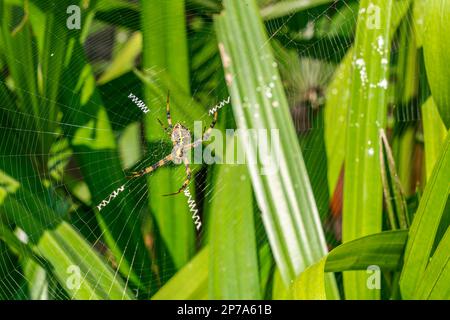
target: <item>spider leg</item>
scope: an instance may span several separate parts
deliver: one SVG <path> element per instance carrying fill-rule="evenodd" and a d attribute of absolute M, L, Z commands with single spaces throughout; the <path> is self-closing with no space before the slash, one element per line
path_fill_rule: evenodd
<path fill-rule="evenodd" d="M 170 91 L 168 91 L 166 103 L 166 111 L 167 121 L 170 129 L 171 131 L 173 127 L 172 122 L 170 111 Z"/>
<path fill-rule="evenodd" d="M 170 130 L 169 128 L 164 126 L 163 122 L 158 118 L 157 119 L 158 121 L 161 126 L 166 133 L 170 136 L 171 132 L 170 134 Z"/>
<path fill-rule="evenodd" d="M 211 134 L 212 130 L 215 126 L 217 122 L 218 116 L 217 110 L 214 114 L 213 120 L 208 129 L 209 130 L 204 131 L 202 138 L 197 140 L 191 144 L 186 147 L 187 148 L 194 148 L 198 146 L 204 141 L 208 140 Z"/>
<path fill-rule="evenodd" d="M 186 157 L 184 157 L 184 161 L 186 170 L 186 174 L 187 176 L 182 186 L 177 192 L 169 194 L 163 195 L 164 196 L 171 196 L 179 194 L 184 191 L 187 187 L 190 181 L 191 177 L 191 170 L 189 164 L 188 158 Z"/>
<path fill-rule="evenodd" d="M 131 175 L 126 177 L 129 179 L 137 178 L 145 175 L 154 171 L 158 168 L 165 165 L 173 159 L 173 155 L 171 154 L 154 164 L 139 171 L 135 172 L 131 172 Z"/>

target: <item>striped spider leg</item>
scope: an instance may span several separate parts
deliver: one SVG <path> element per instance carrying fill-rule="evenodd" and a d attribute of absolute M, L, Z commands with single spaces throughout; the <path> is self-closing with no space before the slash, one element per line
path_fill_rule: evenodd
<path fill-rule="evenodd" d="M 160 124 L 164 130 L 164 131 L 170 135 L 171 135 L 173 128 L 171 116 L 170 111 L 170 91 L 168 91 L 166 103 L 166 116 L 168 124 L 168 127 L 165 127 L 163 123 L 160 119 L 157 119 Z"/>
<path fill-rule="evenodd" d="M 133 172 L 131 172 L 131 175 L 126 177 L 129 179 L 137 178 L 145 175 L 148 174 L 165 165 L 169 162 L 173 160 L 173 156 L 174 155 L 170 154 L 168 156 L 154 164 L 139 171 Z"/>
<path fill-rule="evenodd" d="M 183 184 L 181 188 L 176 192 L 174 193 L 162 195 L 165 196 L 171 196 L 176 195 L 184 191 L 187 187 L 190 182 L 191 178 L 191 170 L 189 165 L 189 161 L 187 157 L 185 156 L 183 159 L 184 165 L 185 163 L 186 175 L 186 179 Z"/>
<path fill-rule="evenodd" d="M 194 148 L 198 146 L 205 141 L 207 141 L 209 138 L 213 129 L 215 126 L 217 122 L 218 115 L 217 110 L 214 114 L 212 123 L 211 123 L 209 128 L 203 133 L 202 138 L 195 141 L 187 147 L 191 148 Z"/>

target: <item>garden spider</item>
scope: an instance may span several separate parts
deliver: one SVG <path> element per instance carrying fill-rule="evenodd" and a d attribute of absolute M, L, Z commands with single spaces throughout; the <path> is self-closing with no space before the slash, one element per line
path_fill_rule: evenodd
<path fill-rule="evenodd" d="M 168 127 L 165 127 L 161 120 L 157 119 L 167 134 L 169 134 L 173 145 L 172 153 L 168 155 L 161 160 L 154 164 L 139 171 L 131 173 L 130 179 L 140 177 L 152 172 L 172 161 L 179 165 L 182 161 L 185 165 L 187 177 L 182 186 L 177 192 L 165 195 L 163 196 L 169 196 L 176 195 L 184 191 L 190 182 L 191 176 L 191 172 L 187 155 L 187 151 L 198 146 L 204 141 L 208 139 L 217 121 L 218 114 L 216 110 L 214 114 L 213 120 L 208 130 L 204 131 L 202 138 L 191 143 L 191 134 L 189 130 L 178 122 L 173 127 L 170 111 L 170 95 L 168 91 L 166 105 L 166 112 Z"/>

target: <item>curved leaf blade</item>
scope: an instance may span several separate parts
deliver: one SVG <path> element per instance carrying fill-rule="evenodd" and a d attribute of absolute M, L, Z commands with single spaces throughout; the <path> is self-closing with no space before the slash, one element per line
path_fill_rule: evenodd
<path fill-rule="evenodd" d="M 419 281 L 427 267 L 441 220 L 448 200 L 450 189 L 450 134 L 447 134 L 446 141 L 441 151 L 439 158 L 434 167 L 433 172 L 426 186 L 417 211 L 413 220 L 409 233 L 409 238 L 406 250 L 403 269 L 400 280 L 400 286 L 403 298 L 409 299 L 415 296 Z"/>

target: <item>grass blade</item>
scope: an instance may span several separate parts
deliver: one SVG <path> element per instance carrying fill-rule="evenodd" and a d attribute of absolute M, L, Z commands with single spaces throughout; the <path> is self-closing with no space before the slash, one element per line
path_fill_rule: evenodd
<path fill-rule="evenodd" d="M 450 249 L 450 228 L 447 228 L 446 232 L 435 252 L 429 264 L 419 285 L 415 298 L 418 299 L 446 300 L 450 299 L 450 288 L 448 284 L 450 283 L 450 259 L 449 255 Z"/>
<path fill-rule="evenodd" d="M 354 46 L 349 50 L 336 71 L 333 79 L 327 89 L 327 100 L 325 110 L 325 138 L 328 162 L 328 175 L 329 191 L 332 195 L 335 188 L 342 169 L 346 151 L 347 118 L 351 95 L 351 85 L 352 61 L 354 50 Z M 390 41 L 391 41 L 398 27 L 408 10 L 411 2 L 410 0 L 403 0 L 399 1 L 395 1 L 391 23 L 390 34 Z"/>
<path fill-rule="evenodd" d="M 208 231 L 210 235 L 209 246 L 212 253 L 210 259 L 210 299 L 261 299 L 261 294 L 258 275 L 259 273 L 253 214 L 253 197 L 250 178 L 245 165 L 220 165 L 216 170 L 218 171 L 214 182 L 215 187 L 211 204 L 211 221 Z"/>
<path fill-rule="evenodd" d="M 296 12 L 312 8 L 318 6 L 326 4 L 330 4 L 335 0 L 315 0 L 311 1 L 297 0 L 291 0 L 287 1 L 279 1 L 262 8 L 260 12 L 263 19 L 268 20 L 278 18 L 289 15 L 295 14 Z"/>
<path fill-rule="evenodd" d="M 425 142 L 425 155 L 426 169 L 427 179 L 429 179 L 432 173 L 435 164 L 439 156 L 441 149 L 446 137 L 447 133 L 445 126 L 440 117 L 439 112 L 435 103 L 431 96 L 424 104 L 422 108 L 424 138 Z"/>
<path fill-rule="evenodd" d="M 225 12 L 215 20 L 216 32 L 218 36 L 227 83 L 233 102 L 233 109 L 238 129 L 264 129 L 266 133 L 272 129 L 280 134 L 279 151 L 267 163 L 280 166 L 268 176 L 263 174 L 267 168 L 258 156 L 257 140 L 251 137 L 244 145 L 246 153 L 252 163 L 248 165 L 254 189 L 274 256 L 283 279 L 287 285 L 309 265 L 319 260 L 327 251 L 322 229 L 308 176 L 289 111 L 285 95 L 268 41 L 260 19 L 256 3 L 252 0 L 243 1 L 225 1 Z M 238 30 L 248 30 L 244 34 Z M 334 278 L 330 276 L 329 281 L 333 282 Z M 278 142 L 272 140 L 272 144 Z"/>
<path fill-rule="evenodd" d="M 425 62 L 427 75 L 434 101 L 435 101 L 442 119 L 448 128 L 450 127 L 450 85 L 448 80 L 450 77 L 450 71 L 448 67 L 448 60 L 447 58 L 450 54 L 450 22 L 447 18 L 450 14 L 450 2 L 445 0 L 431 0 L 426 2 L 425 11 L 426 9 L 424 32 L 427 35 L 423 37 L 423 45 Z"/>
<path fill-rule="evenodd" d="M 176 84 L 186 93 L 190 92 L 184 0 L 165 1 L 153 0 L 142 0 L 141 24 L 143 41 L 143 69 L 156 69 L 165 71 L 172 79 L 176 79 Z M 168 194 L 178 191 L 185 178 L 184 167 L 175 168 L 167 167 L 159 169 L 148 178 L 149 206 L 156 221 L 162 240 L 165 244 L 176 269 L 181 268 L 193 256 L 195 248 L 195 231 L 185 197 L 181 195 L 174 197 L 162 197 L 163 194 Z M 168 140 L 167 136 L 154 117 L 147 117 L 145 122 L 146 140 L 152 150 L 163 139 Z M 144 86 L 145 100 L 148 106 L 153 105 L 153 101 L 165 101 L 157 106 L 157 118 L 167 124 L 166 116 L 165 99 L 167 92 L 162 93 L 162 97 L 154 94 L 149 86 Z M 171 101 L 171 111 L 174 124 L 184 119 L 177 117 L 177 112 L 181 107 L 175 101 Z M 168 149 L 167 152 L 151 159 L 153 163 L 159 160 L 172 150 Z M 193 181 L 190 185 L 191 194 L 195 194 Z M 173 267 L 167 266 L 166 271 L 171 270 L 170 273 L 174 271 Z"/>
<path fill-rule="evenodd" d="M 347 242 L 356 238 L 381 231 L 382 215 L 382 191 L 379 152 L 379 130 L 385 126 L 387 114 L 387 102 L 388 74 L 390 43 L 390 32 L 392 5 L 393 0 L 363 0 L 360 4 L 360 11 L 352 61 L 353 65 L 352 84 L 348 121 L 344 187 L 343 230 L 343 241 Z M 347 299 L 371 299 L 378 298 L 379 291 L 366 289 L 366 275 L 351 272 L 344 274 L 345 293 Z M 381 12 L 378 26 L 374 26 L 370 13 L 371 8 L 376 8 Z"/>
<path fill-rule="evenodd" d="M 441 220 L 447 203 L 450 190 L 450 149 L 450 136 L 448 133 L 446 140 L 439 157 L 434 167 L 433 172 L 427 184 L 411 226 L 405 256 L 404 266 L 400 280 L 400 284 L 402 295 L 404 299 L 410 299 L 414 297 L 421 277 L 427 267 Z"/>
<path fill-rule="evenodd" d="M 390 223 L 390 228 L 394 230 L 401 228 L 406 230 L 409 226 L 408 211 L 404 192 L 402 188 L 402 184 L 398 176 L 393 155 L 387 138 L 384 130 L 380 130 L 380 157 L 381 173 L 384 197 Z"/>
<path fill-rule="evenodd" d="M 61 106 L 63 129 L 64 134 L 69 140 L 84 179 L 89 187 L 93 204 L 98 205 L 112 193 L 127 182 L 121 165 L 116 140 L 107 113 L 95 84 L 94 76 L 90 65 L 86 62 L 82 48 L 73 38 L 73 51 L 68 50 L 68 63 L 65 68 L 60 94 Z M 131 183 L 127 199 L 118 198 L 100 211 L 96 208 L 96 217 L 103 232 L 103 236 L 108 246 L 112 251 L 122 273 L 138 286 L 149 288 L 152 284 L 152 279 L 149 254 L 144 244 L 140 226 L 140 220 L 138 204 L 142 196 Z M 144 272 L 142 278 L 147 280 L 143 285 L 132 266 L 139 266 L 139 273 Z"/>
<path fill-rule="evenodd" d="M 209 248 L 207 247 L 202 250 L 188 263 L 169 280 L 152 298 L 152 300 L 196 300 L 207 299 L 208 295 L 208 279 L 209 271 L 208 273 L 209 259 Z"/>

